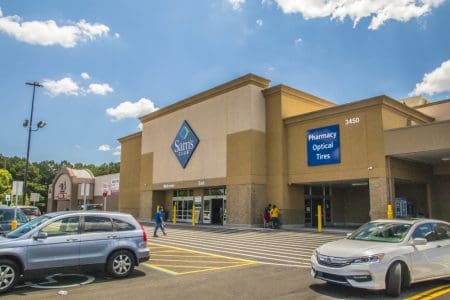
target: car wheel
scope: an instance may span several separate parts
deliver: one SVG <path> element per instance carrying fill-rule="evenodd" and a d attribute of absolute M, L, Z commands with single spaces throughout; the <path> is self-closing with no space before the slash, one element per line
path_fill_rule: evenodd
<path fill-rule="evenodd" d="M 107 270 L 110 275 L 116 278 L 122 278 L 126 277 L 133 271 L 134 267 L 134 262 L 132 254 L 129 251 L 123 250 L 122 251 L 118 251 L 112 254 L 109 259 L 107 263 Z"/>
<path fill-rule="evenodd" d="M 19 277 L 18 267 L 17 266 L 13 261 L 6 259 L 0 259 L 0 293 L 4 293 L 12 289 L 17 281 Z"/>
<path fill-rule="evenodd" d="M 402 266 L 400 262 L 395 262 L 395 263 L 391 265 L 387 273 L 386 280 L 386 293 L 390 296 L 394 297 L 398 297 L 399 296 L 401 292 L 402 282 Z"/>

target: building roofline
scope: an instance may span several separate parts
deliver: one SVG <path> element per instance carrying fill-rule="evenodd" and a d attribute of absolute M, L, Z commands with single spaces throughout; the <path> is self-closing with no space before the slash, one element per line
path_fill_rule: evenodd
<path fill-rule="evenodd" d="M 267 88 L 270 82 L 270 80 L 254 74 L 250 73 L 248 74 L 227 82 L 219 85 L 207 90 L 172 104 L 149 114 L 144 116 L 140 117 L 140 121 L 144 123 L 162 116 L 187 107 L 193 105 L 197 104 L 211 98 L 225 93 L 243 86 L 252 84 L 262 88 Z"/>
<path fill-rule="evenodd" d="M 314 119 L 321 117 L 329 116 L 346 112 L 358 109 L 362 109 L 370 107 L 379 105 L 387 107 L 406 114 L 412 117 L 417 121 L 427 122 L 431 122 L 435 119 L 413 108 L 411 108 L 385 95 L 378 96 L 349 103 L 327 108 L 295 116 L 289 117 L 284 119 L 285 125 Z"/>
<path fill-rule="evenodd" d="M 450 99 L 443 99 L 445 100 L 441 100 L 434 102 L 432 102 L 418 106 L 414 107 L 415 109 L 427 107 L 441 104 L 445 103 L 450 102 Z"/>
<path fill-rule="evenodd" d="M 300 97 L 308 101 L 312 102 L 316 104 L 328 106 L 336 106 L 336 104 L 330 101 L 316 96 L 311 94 L 283 84 L 279 84 L 279 85 L 264 89 L 263 92 L 264 96 L 269 96 L 278 93 L 291 95 L 296 97 Z"/>
<path fill-rule="evenodd" d="M 118 141 L 121 143 L 128 140 L 139 137 L 143 136 L 142 135 L 142 131 L 140 131 L 135 133 L 119 138 L 118 137 Z"/>

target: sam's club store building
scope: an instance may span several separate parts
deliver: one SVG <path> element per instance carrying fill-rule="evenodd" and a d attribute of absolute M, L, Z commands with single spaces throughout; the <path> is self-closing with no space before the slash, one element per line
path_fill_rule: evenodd
<path fill-rule="evenodd" d="M 119 210 L 129 212 L 140 218 L 152 218 L 157 206 L 165 206 L 171 219 L 175 212 L 178 222 L 191 222 L 193 206 L 197 222 L 206 224 L 261 225 L 263 208 L 269 203 L 279 206 L 283 226 L 317 226 L 317 205 L 322 207 L 323 222 L 325 226 L 357 225 L 373 219 L 386 217 L 387 206 L 392 203 L 397 217 L 423 216 L 450 220 L 450 100 L 431 102 L 421 97 L 396 100 L 386 96 L 379 96 L 340 105 L 285 85 L 269 86 L 269 80 L 252 74 L 248 74 L 178 102 L 142 117 L 143 131 L 120 138 L 122 148 L 120 181 Z"/>

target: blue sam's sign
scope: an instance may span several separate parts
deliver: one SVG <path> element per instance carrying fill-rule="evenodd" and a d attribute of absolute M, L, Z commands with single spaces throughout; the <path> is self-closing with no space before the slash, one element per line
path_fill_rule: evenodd
<path fill-rule="evenodd" d="M 340 163 L 340 146 L 339 125 L 332 125 L 330 126 L 313 129 L 307 131 L 307 144 L 308 166 L 314 166 Z"/>
<path fill-rule="evenodd" d="M 187 121 L 184 121 L 177 134 L 171 146 L 173 152 L 177 158 L 182 167 L 185 168 L 200 141 L 190 126 Z"/>

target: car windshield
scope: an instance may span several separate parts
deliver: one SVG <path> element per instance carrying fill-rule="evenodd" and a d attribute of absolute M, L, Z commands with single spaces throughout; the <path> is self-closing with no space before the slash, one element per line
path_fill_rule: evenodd
<path fill-rule="evenodd" d="M 39 217 L 25 224 L 13 231 L 9 232 L 6 236 L 6 238 L 10 238 L 12 239 L 20 237 L 41 224 L 50 219 L 52 218 L 44 214 L 44 216 Z"/>
<path fill-rule="evenodd" d="M 14 218 L 14 209 L 0 209 L 0 222 L 11 222 Z"/>
<path fill-rule="evenodd" d="M 36 208 L 21 208 L 26 215 L 36 215 Z"/>
<path fill-rule="evenodd" d="M 400 223 L 376 222 L 372 222 L 366 224 L 362 226 L 347 238 L 353 240 L 371 241 L 382 242 L 397 243 L 402 242 L 407 234 L 411 227 L 411 224 Z"/>

